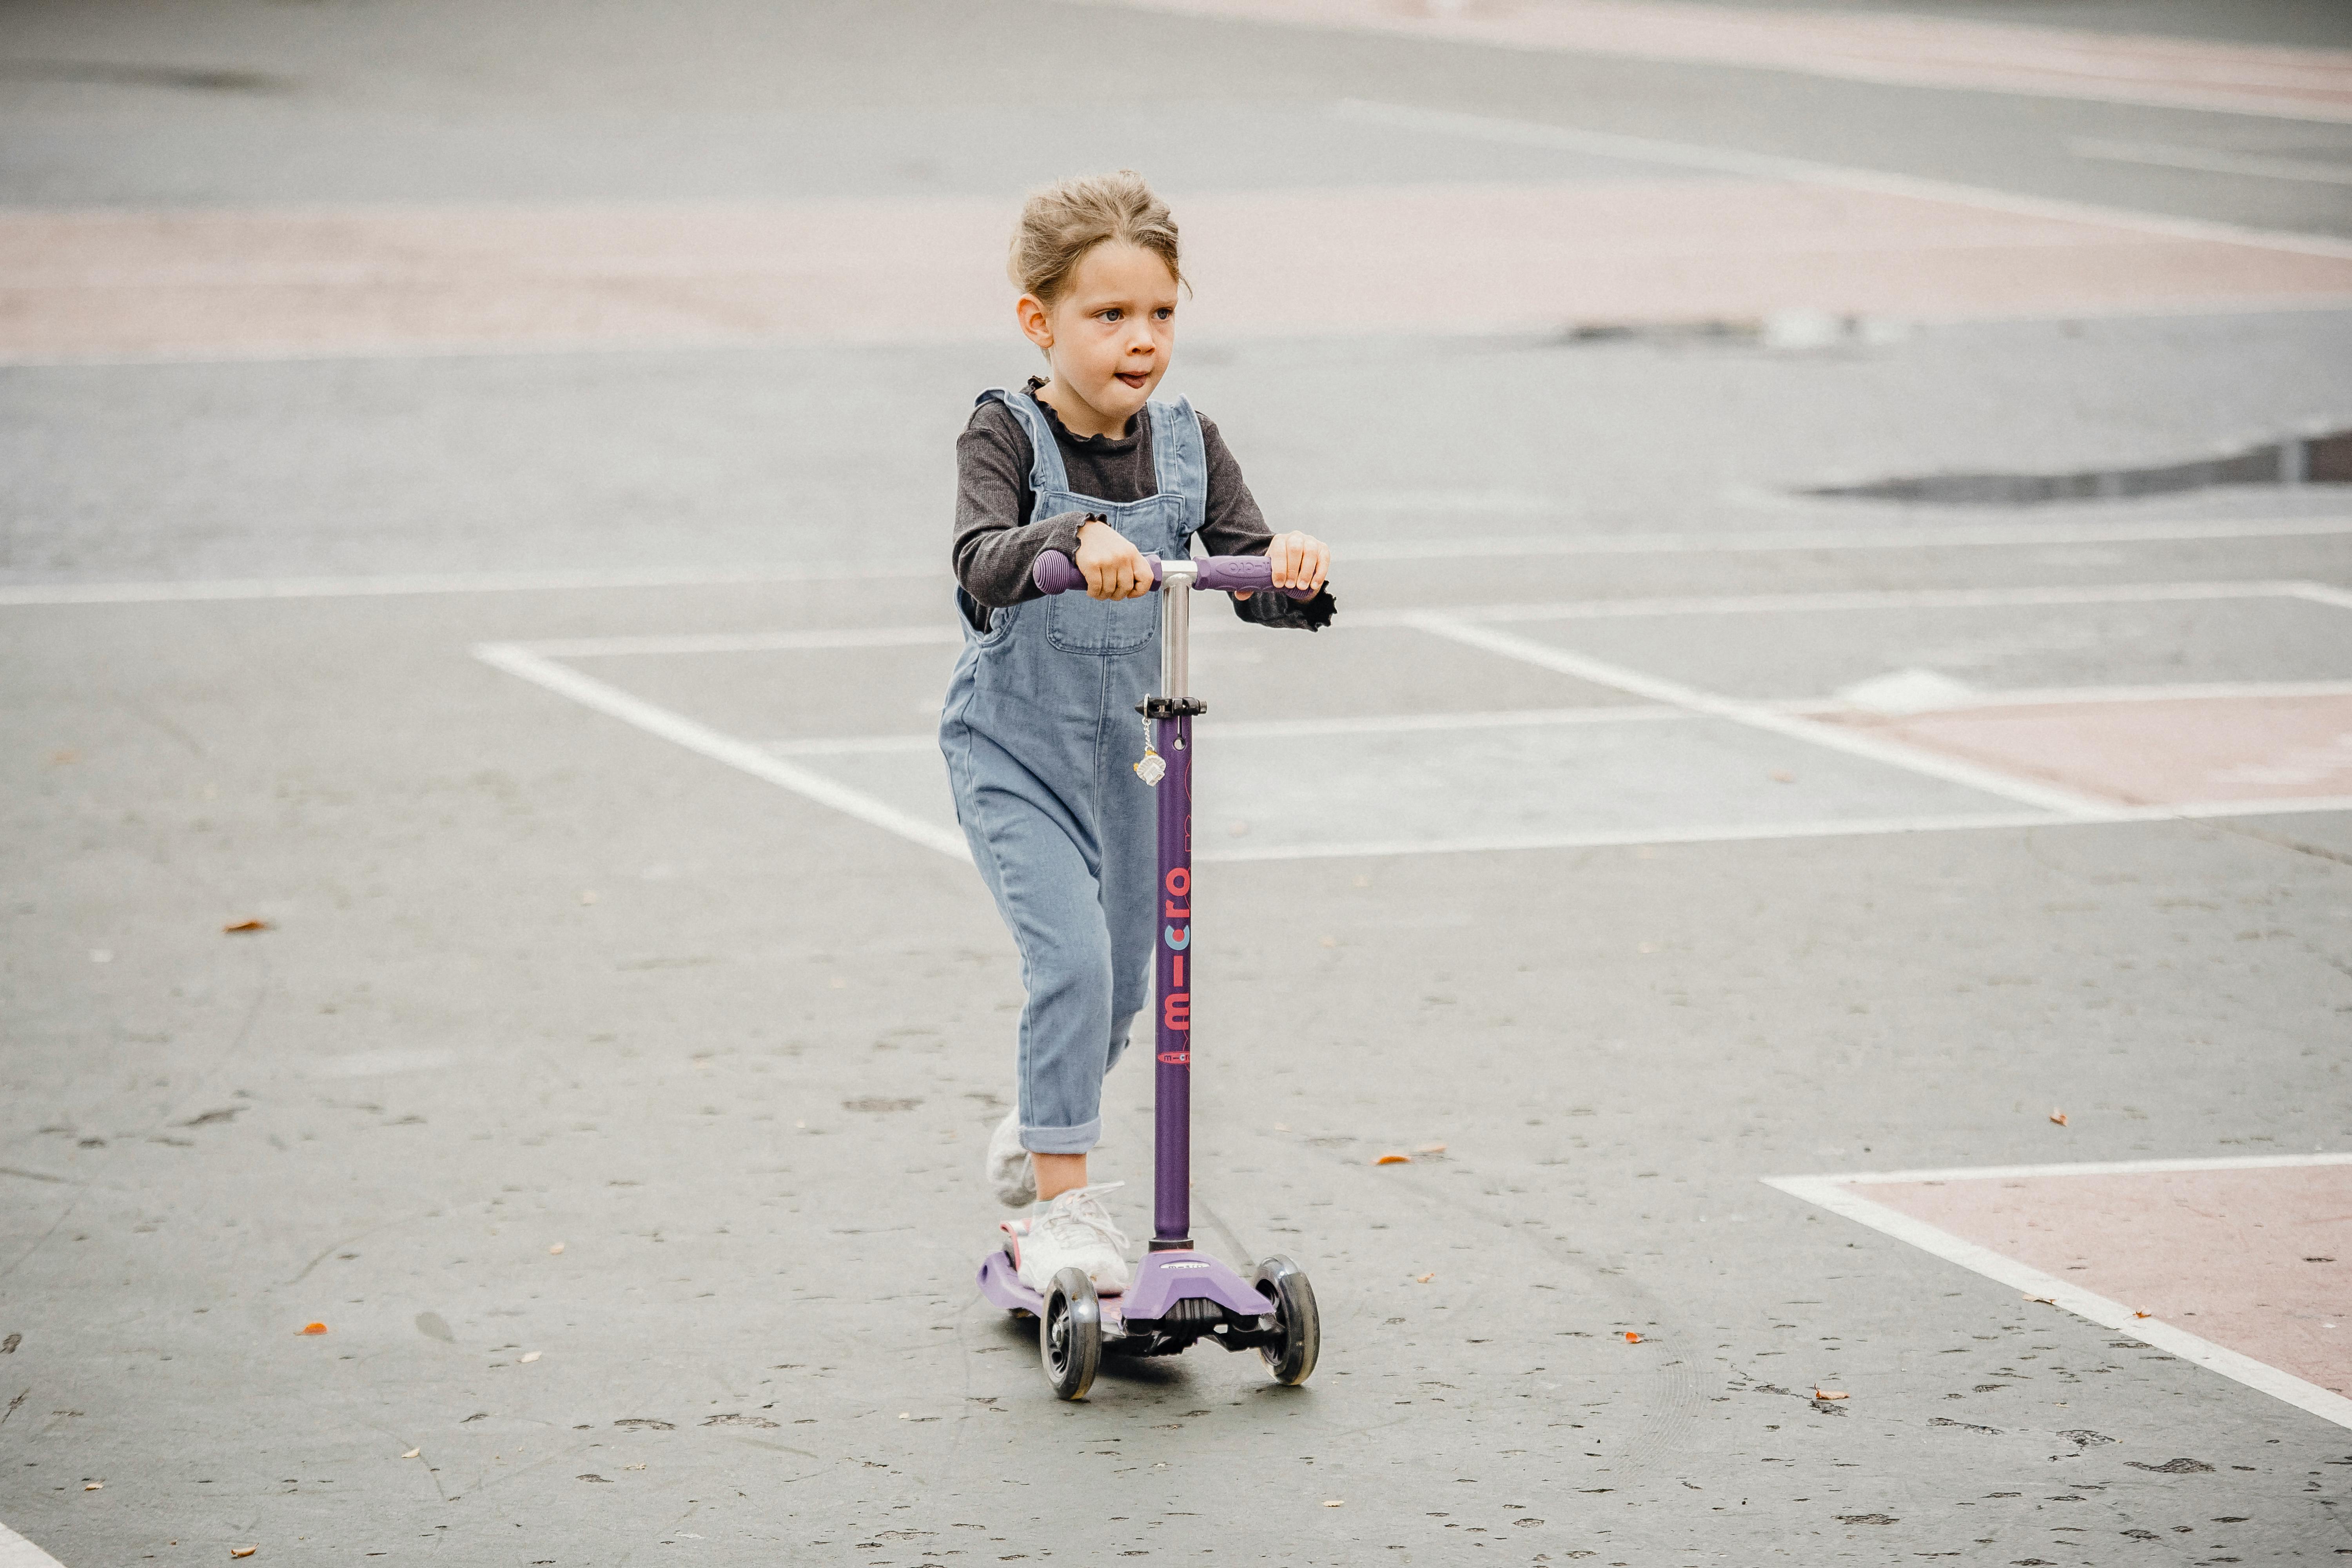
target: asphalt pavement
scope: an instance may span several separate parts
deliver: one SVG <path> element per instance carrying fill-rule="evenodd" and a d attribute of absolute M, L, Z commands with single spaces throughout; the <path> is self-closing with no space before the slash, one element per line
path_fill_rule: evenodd
<path fill-rule="evenodd" d="M 2352 124 L 1087 3 L 10 6 L 0 56 L 0 1562 L 621 1563 L 2313 1563 L 2352 1553 L 2352 1227 L 2340 1183 L 2352 1131 L 2352 489 L 2316 481 L 2130 492 L 2126 476 L 2351 427 Z M 1249 1353 L 1111 1364 L 1082 1404 L 1050 1397 L 1034 1342 L 972 1289 L 997 1218 L 979 1162 L 1010 1090 L 1017 957 L 948 823 L 930 731 L 956 635 L 946 567 L 954 438 L 978 390 L 1028 375 L 1034 356 L 953 302 L 998 257 L 956 237 L 898 280 L 904 235 L 959 236 L 1056 174 L 1129 163 L 1213 219 L 1171 386 L 1216 418 L 1272 518 L 1333 542 L 1339 622 L 1315 638 L 1256 633 L 1202 605 L 1195 1209 L 1204 1247 L 1301 1262 L 1322 1305 L 1321 1367 L 1286 1390 Z M 613 310 L 546 329 L 544 256 L 480 294 L 466 335 L 372 292 L 415 256 L 480 245 L 494 219 L 621 237 L 574 258 Z M 2340 7 L 1943 4 L 1906 15 L 2252 47 L 2343 70 Z M 836 258 L 745 293 L 630 247 L 709 214 L 764 215 Z M 1816 493 L 1906 476 L 2112 473 L 2107 498 L 2037 506 L 1913 504 Z M 1314 309 L 1339 233 L 1459 263 L 1462 302 L 1358 293 Z M 1130 1063 L 1111 1079 L 1099 1167 L 1140 1236 L 1150 1170 L 1149 1079 Z M 1986 1202 L 1903 1223 L 1803 1195 L 1919 1172 Z M 1623 232 L 1654 303 L 1594 314 L 1573 298 Z M 247 225 L 200 266 L 167 226 L 196 216 Z M 2154 1185 L 2210 1170 L 2297 1183 L 2217 1197 Z M 1276 323 L 1215 291 L 1246 278 L 1307 301 Z M 874 331 L 772 324 L 796 288 Z M 1461 226 L 1419 236 L 1394 216 L 1440 200 Z M 2093 1214 L 2054 1166 L 2124 1194 Z M 125 347 L 131 317 L 188 336 Z"/>

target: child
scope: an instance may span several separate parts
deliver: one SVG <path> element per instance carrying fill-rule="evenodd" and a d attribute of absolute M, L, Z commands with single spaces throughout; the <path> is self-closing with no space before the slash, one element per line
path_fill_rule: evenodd
<path fill-rule="evenodd" d="M 1013 237 L 1010 265 L 1021 331 L 1044 352 L 1051 373 L 1015 392 L 985 392 L 960 442 L 954 562 L 966 638 L 945 700 L 940 735 L 959 816 L 978 868 L 1018 944 L 1027 1000 L 1018 1025 L 1018 1101 L 991 1139 L 986 1170 L 1007 1206 L 1042 1202 L 1028 1219 L 1005 1222 L 1022 1281 L 1042 1290 L 1061 1268 L 1082 1268 L 1104 1294 L 1123 1290 L 1131 1278 L 1124 1237 L 1087 1178 L 1087 1152 L 1098 1139 L 1100 1089 L 1147 997 L 1153 929 L 1156 793 L 1132 771 L 1147 735 L 1136 709 L 1158 677 L 1158 608 L 1145 554 L 1181 558 L 1196 534 L 1209 554 L 1268 554 L 1276 586 L 1317 589 L 1307 603 L 1277 594 L 1232 595 L 1244 620 L 1317 630 L 1332 618 L 1326 546 L 1300 532 L 1272 535 L 1216 428 L 1183 401 L 1150 401 L 1170 362 L 1181 271 L 1175 223 L 1136 173 L 1066 180 L 1028 199 Z M 1045 598 L 1031 581 L 1035 558 L 1053 550 L 1074 559 L 1087 590 Z"/>

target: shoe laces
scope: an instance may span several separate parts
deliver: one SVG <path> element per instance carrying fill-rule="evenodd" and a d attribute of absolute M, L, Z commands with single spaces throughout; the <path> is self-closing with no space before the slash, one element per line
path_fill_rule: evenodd
<path fill-rule="evenodd" d="M 1091 1235 L 1122 1256 L 1129 1243 L 1100 1200 L 1100 1195 L 1125 1184 L 1114 1182 L 1069 1190 L 1049 1202 L 1033 1223 L 1033 1234 L 1045 1233 L 1062 1245 L 1082 1245 Z"/>

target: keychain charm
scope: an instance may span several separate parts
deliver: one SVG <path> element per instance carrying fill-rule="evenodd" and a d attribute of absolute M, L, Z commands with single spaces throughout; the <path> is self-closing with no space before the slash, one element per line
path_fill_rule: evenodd
<path fill-rule="evenodd" d="M 1150 721 L 1146 718 L 1144 724 L 1146 741 L 1144 755 L 1133 766 L 1133 771 L 1148 785 L 1156 786 L 1167 772 L 1167 763 L 1157 752 L 1150 737 Z"/>

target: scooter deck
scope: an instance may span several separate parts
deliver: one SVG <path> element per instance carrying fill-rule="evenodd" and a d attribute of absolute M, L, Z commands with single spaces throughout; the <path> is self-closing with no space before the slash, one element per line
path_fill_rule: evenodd
<path fill-rule="evenodd" d="M 1098 1298 L 1105 1338 L 1125 1333 L 1128 1320 L 1156 1322 L 1165 1320 L 1178 1301 L 1195 1299 L 1207 1300 L 1237 1314 L 1261 1318 L 1273 1310 L 1270 1300 L 1220 1259 L 1194 1250 L 1150 1252 L 1139 1267 L 1133 1282 L 1124 1294 Z M 1000 1248 L 987 1254 L 978 1270 L 978 1287 L 985 1299 L 1003 1309 L 1039 1315 L 1045 1308 L 1041 1294 L 1019 1281 L 1011 1255 Z"/>

